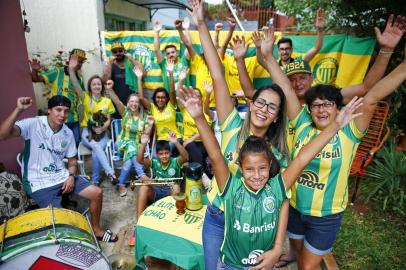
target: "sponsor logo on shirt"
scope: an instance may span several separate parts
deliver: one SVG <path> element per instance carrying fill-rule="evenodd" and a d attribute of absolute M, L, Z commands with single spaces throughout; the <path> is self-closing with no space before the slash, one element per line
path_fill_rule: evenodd
<path fill-rule="evenodd" d="M 314 158 L 333 159 L 337 159 L 341 158 L 341 148 L 339 145 L 335 150 L 331 151 L 327 151 L 323 150 Z M 329 145 L 334 145 L 338 143 L 339 141 L 338 135 L 336 135 L 329 141 Z M 301 140 L 297 140 L 295 144 L 295 149 L 299 149 L 299 148 L 303 147 Z"/>
<path fill-rule="evenodd" d="M 264 253 L 264 251 L 259 249 L 257 249 L 252 251 L 251 251 L 247 257 L 242 259 L 241 262 L 246 265 L 255 265 L 257 263 L 257 259 L 260 255 Z"/>
<path fill-rule="evenodd" d="M 264 197 L 263 203 L 263 207 L 266 212 L 272 214 L 275 210 L 275 199 L 273 195 L 270 196 L 265 198 Z"/>
<path fill-rule="evenodd" d="M 61 171 L 61 169 L 58 169 L 57 165 L 54 163 L 49 164 L 46 168 L 45 166 L 42 170 L 47 173 L 57 173 Z"/>
<path fill-rule="evenodd" d="M 275 227 L 275 221 L 273 221 L 270 223 L 268 223 L 264 222 L 263 225 L 259 226 L 251 226 L 251 225 L 247 223 L 243 223 L 241 227 L 241 225 L 239 220 L 235 220 L 235 222 L 233 226 L 234 229 L 238 231 L 242 230 L 242 232 L 251 234 L 260 233 L 264 231 L 269 231 L 274 229 Z"/>
<path fill-rule="evenodd" d="M 315 172 L 308 170 L 306 170 L 302 172 L 297 181 L 297 183 L 303 186 L 305 186 L 309 188 L 323 190 L 325 186 L 325 184 L 323 183 L 319 183 L 319 177 Z"/>

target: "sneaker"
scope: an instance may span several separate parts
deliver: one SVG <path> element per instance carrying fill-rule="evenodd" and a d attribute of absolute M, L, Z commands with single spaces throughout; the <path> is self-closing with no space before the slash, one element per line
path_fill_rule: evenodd
<path fill-rule="evenodd" d="M 119 181 L 118 181 L 117 177 L 113 174 L 109 174 L 111 175 L 108 175 L 108 177 L 110 181 L 112 184 L 113 185 L 117 185 Z"/>
<path fill-rule="evenodd" d="M 121 192 L 119 187 L 119 193 L 120 197 L 122 197 L 126 196 L 127 192 L 127 190 L 124 186 Z"/>

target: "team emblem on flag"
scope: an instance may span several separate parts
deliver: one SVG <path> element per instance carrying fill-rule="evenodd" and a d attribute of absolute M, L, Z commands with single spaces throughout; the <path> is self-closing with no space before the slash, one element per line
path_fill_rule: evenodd
<path fill-rule="evenodd" d="M 318 84 L 330 84 L 335 82 L 338 70 L 338 63 L 336 59 L 331 57 L 327 57 L 318 62 L 314 67 L 313 73 L 315 81 Z"/>

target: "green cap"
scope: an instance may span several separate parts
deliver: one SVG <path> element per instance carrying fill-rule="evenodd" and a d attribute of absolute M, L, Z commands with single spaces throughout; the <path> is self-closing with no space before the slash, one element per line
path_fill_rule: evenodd
<path fill-rule="evenodd" d="M 284 69 L 285 74 L 288 76 L 298 73 L 303 73 L 312 74 L 311 69 L 311 68 L 308 62 L 304 60 L 296 60 L 283 67 Z"/>

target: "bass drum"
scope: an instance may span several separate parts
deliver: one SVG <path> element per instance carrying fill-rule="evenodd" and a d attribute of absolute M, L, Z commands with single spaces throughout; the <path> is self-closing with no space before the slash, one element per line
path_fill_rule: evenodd
<path fill-rule="evenodd" d="M 65 209 L 55 209 L 51 207 L 28 212 L 11 219 L 0 226 L 0 256 L 1 260 L 0 269 L 15 270 L 19 270 L 60 269 L 64 270 L 93 269 L 98 270 L 111 269 L 107 259 L 102 252 L 87 219 L 79 213 Z"/>

